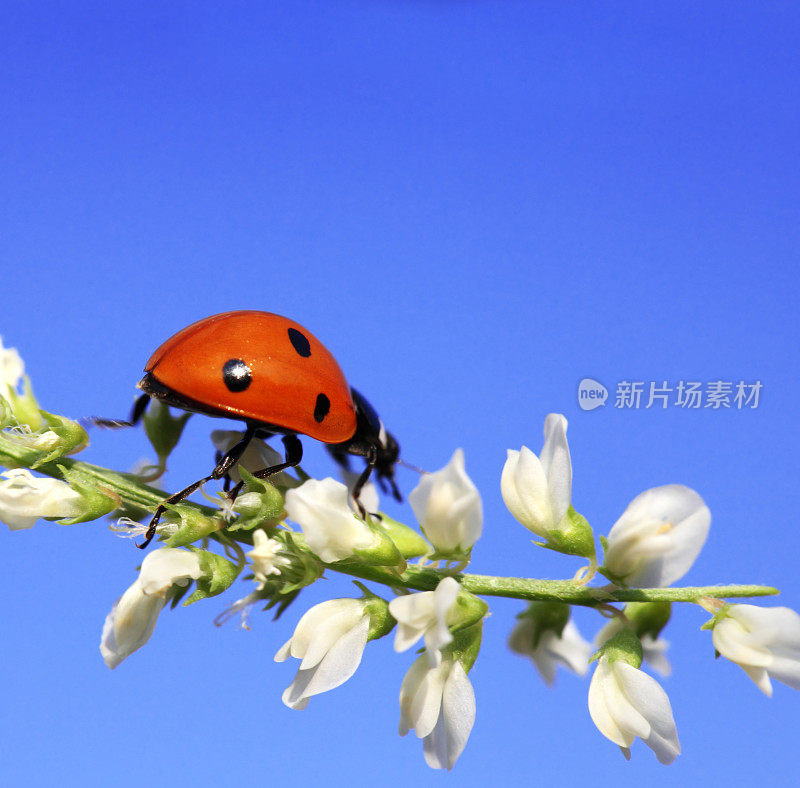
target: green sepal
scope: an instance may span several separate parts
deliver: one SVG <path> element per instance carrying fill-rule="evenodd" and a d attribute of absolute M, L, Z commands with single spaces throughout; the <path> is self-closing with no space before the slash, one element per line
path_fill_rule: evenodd
<path fill-rule="evenodd" d="M 80 451 L 88 446 L 89 440 L 87 432 L 79 423 L 59 415 L 49 413 L 42 410 L 40 412 L 50 430 L 58 436 L 59 440 L 51 451 L 39 457 L 30 467 L 34 469 L 45 463 L 56 460 L 65 455 Z"/>
<path fill-rule="evenodd" d="M 23 379 L 23 390 L 22 395 L 10 387 L 6 388 L 5 398 L 9 402 L 16 424 L 29 426 L 34 432 L 40 429 L 44 422 L 38 403 L 33 393 L 29 377 L 24 374 Z"/>
<path fill-rule="evenodd" d="M 241 465 L 237 468 L 245 485 L 243 495 L 254 494 L 258 497 L 258 505 L 247 508 L 239 513 L 239 517 L 226 527 L 231 532 L 252 530 L 259 527 L 274 527 L 285 518 L 284 503 L 284 495 L 279 489 L 267 480 L 257 479 Z"/>
<path fill-rule="evenodd" d="M 380 512 L 380 519 L 376 522 L 376 518 L 372 518 L 373 524 L 385 532 L 395 545 L 402 556 L 406 559 L 418 557 L 428 554 L 432 548 L 422 535 L 410 527 Z"/>
<path fill-rule="evenodd" d="M 472 546 L 468 550 L 464 551 L 453 550 L 451 551 L 434 551 L 426 554 L 426 558 L 431 561 L 442 561 L 455 562 L 459 567 L 458 571 L 462 571 L 471 561 Z"/>
<path fill-rule="evenodd" d="M 0 430 L 16 424 L 16 420 L 14 418 L 11 403 L 0 393 Z"/>
<path fill-rule="evenodd" d="M 554 631 L 560 638 L 570 617 L 570 606 L 566 603 L 550 601 L 534 601 L 529 604 L 528 608 L 517 616 L 518 619 L 530 619 L 532 623 L 531 636 L 531 652 L 535 651 L 543 634 L 548 631 Z"/>
<path fill-rule="evenodd" d="M 701 630 L 712 630 L 720 621 L 728 616 L 728 611 L 730 610 L 734 603 L 725 603 L 719 610 L 715 612 L 711 618 L 700 627 Z"/>
<path fill-rule="evenodd" d="M 240 573 L 241 567 L 235 563 L 217 554 L 196 548 L 190 548 L 198 556 L 201 568 L 204 574 L 196 580 L 196 589 L 182 605 L 187 606 L 201 599 L 215 596 L 226 590 L 236 579 Z"/>
<path fill-rule="evenodd" d="M 185 425 L 191 413 L 185 412 L 176 417 L 172 415 L 168 406 L 159 400 L 152 400 L 143 416 L 143 423 L 145 432 L 157 455 L 160 467 L 165 467 L 168 456 L 178 443 Z"/>
<path fill-rule="evenodd" d="M 552 529 L 546 533 L 546 542 L 534 542 L 538 545 L 564 554 L 580 556 L 591 559 L 596 559 L 596 549 L 593 532 L 586 518 L 580 514 L 570 505 L 569 509 L 557 528 Z"/>
<path fill-rule="evenodd" d="M 313 583 L 323 574 L 324 570 L 320 562 L 310 551 L 300 548 L 296 543 L 299 535 L 289 531 L 281 531 L 274 536 L 284 543 L 286 547 L 286 552 L 291 556 L 291 566 L 281 570 L 281 577 L 285 579 L 280 594 L 294 593 Z"/>
<path fill-rule="evenodd" d="M 651 635 L 655 640 L 670 620 L 672 606 L 670 602 L 630 602 L 625 605 L 624 614 L 634 631 L 640 638 L 646 635 Z"/>
<path fill-rule="evenodd" d="M 333 566 L 349 566 L 356 565 L 383 566 L 390 567 L 399 574 L 406 570 L 407 565 L 406 561 L 387 533 L 373 523 L 371 518 L 367 518 L 366 525 L 376 537 L 376 541 L 374 545 L 368 548 L 354 550 L 353 555 L 332 563 Z"/>
<path fill-rule="evenodd" d="M 82 512 L 77 516 L 57 520 L 59 524 L 68 525 L 95 520 L 119 508 L 120 499 L 112 490 L 100 487 L 96 480 L 74 467 L 69 469 L 64 466 L 58 465 L 64 479 L 74 491 L 80 493 L 82 500 L 81 506 Z"/>
<path fill-rule="evenodd" d="M 447 624 L 452 633 L 471 627 L 485 617 L 489 609 L 488 604 L 482 599 L 469 592 L 461 589 L 453 605 L 447 613 Z"/>
<path fill-rule="evenodd" d="M 190 545 L 196 541 L 222 529 L 225 525 L 221 517 L 210 517 L 192 506 L 180 504 L 166 504 L 167 512 L 173 516 L 169 519 L 179 518 L 180 524 L 178 529 L 165 540 L 165 547 L 182 547 Z"/>
<path fill-rule="evenodd" d="M 597 568 L 597 572 L 608 579 L 612 583 L 617 586 L 624 588 L 626 588 L 627 584 L 623 578 L 615 574 L 609 570 L 605 566 L 601 566 Z"/>
<path fill-rule="evenodd" d="M 362 591 L 362 599 L 364 603 L 364 610 L 369 616 L 370 621 L 368 635 L 368 640 L 373 640 L 383 637 L 392 631 L 396 623 L 395 619 L 390 615 L 388 602 L 370 591 L 361 583 L 357 581 L 353 581 L 356 586 Z"/>
<path fill-rule="evenodd" d="M 643 651 L 639 638 L 631 628 L 624 627 L 599 647 L 589 660 L 590 663 L 602 657 L 606 657 L 609 663 L 621 660 L 638 669 L 641 665 L 643 658 Z"/>
<path fill-rule="evenodd" d="M 453 633 L 453 641 L 442 650 L 443 659 L 451 658 L 460 661 L 465 671 L 469 672 L 477 659 L 481 645 L 483 625 L 483 617 L 471 626 Z"/>

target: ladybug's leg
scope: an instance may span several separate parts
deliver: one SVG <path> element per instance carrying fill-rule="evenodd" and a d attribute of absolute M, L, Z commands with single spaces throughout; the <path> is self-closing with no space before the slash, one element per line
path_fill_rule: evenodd
<path fill-rule="evenodd" d="M 285 462 L 263 469 L 252 474 L 255 478 L 267 478 L 273 475 L 289 468 L 297 465 L 302 461 L 303 453 L 302 444 L 296 435 L 287 435 L 282 438 L 285 449 Z M 240 481 L 228 494 L 228 499 L 235 500 L 244 485 L 244 481 Z"/>
<path fill-rule="evenodd" d="M 119 428 L 135 426 L 141 419 L 150 400 L 149 394 L 142 394 L 136 400 L 132 408 L 130 416 L 128 420 L 110 419 L 99 417 L 89 417 L 86 421 L 97 426 L 114 429 Z"/>
<path fill-rule="evenodd" d="M 352 494 L 353 499 L 359 511 L 360 516 L 365 520 L 367 519 L 367 512 L 360 500 L 360 494 L 363 488 L 369 479 L 375 467 L 377 460 L 377 450 L 375 446 L 370 446 L 366 456 L 367 466 L 361 474 L 353 487 Z"/>
<path fill-rule="evenodd" d="M 223 479 L 223 490 L 226 494 L 229 492 L 232 482 L 231 478 L 230 473 L 226 473 Z M 223 453 L 218 450 L 215 454 L 215 463 L 219 463 L 223 457 Z"/>
<path fill-rule="evenodd" d="M 165 499 L 157 508 L 151 520 L 143 543 L 137 546 L 142 549 L 146 548 L 155 535 L 157 525 L 161 517 L 165 513 L 167 505 L 178 503 L 186 498 L 197 490 L 208 481 L 217 480 L 225 476 L 228 472 L 239 460 L 254 436 L 256 429 L 248 426 L 242 439 L 220 458 L 211 474 L 190 485 Z"/>

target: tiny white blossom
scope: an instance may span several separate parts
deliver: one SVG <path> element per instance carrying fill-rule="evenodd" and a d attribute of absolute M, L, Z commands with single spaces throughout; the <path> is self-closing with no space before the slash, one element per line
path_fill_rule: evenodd
<path fill-rule="evenodd" d="M 109 526 L 110 530 L 119 537 L 124 538 L 137 538 L 145 535 L 149 529 L 149 522 L 141 523 L 128 517 L 120 517 L 117 521 Z M 160 522 L 155 530 L 158 535 L 171 535 L 175 533 L 180 529 L 180 522 Z"/>
<path fill-rule="evenodd" d="M 60 439 L 58 434 L 51 430 L 39 431 L 33 432 L 29 425 L 21 425 L 8 428 L 3 433 L 3 437 L 25 449 L 44 453 L 52 449 L 59 443 Z"/>
<path fill-rule="evenodd" d="M 10 469 L 0 474 L 4 478 L 0 483 L 0 520 L 8 525 L 11 530 L 30 529 L 40 518 L 67 518 L 80 515 L 83 505 L 83 497 L 66 483 L 60 480 L 35 476 L 26 469 Z"/>
<path fill-rule="evenodd" d="M 0 386 L 6 387 L 10 389 L 16 389 L 24 374 L 24 364 L 18 352 L 15 348 L 6 348 L 3 346 L 2 337 L 0 337 Z"/>
<path fill-rule="evenodd" d="M 548 533 L 570 523 L 564 520 L 571 504 L 572 478 L 572 466 L 566 434 L 568 421 L 562 414 L 549 414 L 544 421 L 544 444 L 539 457 L 524 445 L 519 451 L 510 450 L 501 477 L 501 493 L 506 506 L 515 518 L 538 537 L 547 538 Z"/>
<path fill-rule="evenodd" d="M 283 462 L 283 457 L 275 450 L 259 438 L 252 438 L 236 465 L 229 470 L 228 474 L 235 484 L 242 480 L 238 470 L 239 464 L 252 474 L 263 469 L 277 465 Z M 227 452 L 243 439 L 243 432 L 234 430 L 214 430 L 211 434 L 211 440 L 217 450 L 223 454 Z M 270 477 L 268 481 L 280 486 L 290 486 L 297 483 L 284 473 L 280 472 Z"/>
<path fill-rule="evenodd" d="M 664 677 L 671 675 L 671 666 L 666 654 L 670 643 L 661 637 L 655 638 L 650 632 L 640 636 L 640 643 L 642 648 L 643 660 L 654 670 Z M 595 635 L 594 642 L 597 647 L 601 646 L 621 629 L 623 625 L 619 618 L 615 616 Z"/>
<path fill-rule="evenodd" d="M 800 690 L 800 615 L 786 607 L 765 608 L 746 604 L 736 604 L 729 607 L 722 618 L 715 624 L 712 633 L 714 647 L 723 656 L 739 665 L 766 695 L 772 696 L 771 678 L 781 681 L 793 689 Z"/>
<path fill-rule="evenodd" d="M 309 479 L 300 486 L 286 491 L 285 507 L 288 517 L 299 524 L 306 538 L 307 547 L 325 562 L 333 562 L 352 556 L 356 550 L 368 549 L 379 543 L 380 537 L 369 528 L 365 522 L 356 516 L 350 507 L 346 485 L 331 478 L 321 480 Z"/>
<path fill-rule="evenodd" d="M 633 587 L 658 587 L 667 586 L 684 576 L 696 559 L 707 537 L 711 518 L 710 511 L 699 495 L 688 487 L 672 484 L 649 489 L 635 498 L 612 528 L 608 537 L 603 566 L 615 578 Z"/>
<path fill-rule="evenodd" d="M 630 759 L 630 747 L 637 736 L 652 749 L 661 764 L 670 764 L 681 751 L 670 702 L 667 695 L 655 679 L 621 659 L 611 662 L 605 654 L 599 660 L 589 688 L 588 703 L 591 718 L 602 734 L 620 747 L 626 759 Z"/>
<path fill-rule="evenodd" d="M 433 668 L 424 654 L 414 662 L 403 680 L 400 692 L 400 716 L 399 733 L 404 737 L 412 728 L 423 741 L 425 760 L 431 768 L 451 770 L 466 745 L 475 719 L 476 707 L 474 691 L 464 668 L 458 660 L 446 659 Z"/>
<path fill-rule="evenodd" d="M 581 676 L 588 672 L 588 660 L 593 651 L 591 644 L 584 640 L 572 619 L 567 622 L 560 637 L 556 631 L 549 629 L 542 632 L 535 648 L 532 646 L 535 623 L 529 616 L 523 616 L 517 622 L 509 638 L 509 647 L 516 653 L 530 658 L 546 683 L 552 686 L 555 680 L 557 665 L 562 665 Z"/>
<path fill-rule="evenodd" d="M 253 531 L 254 548 L 245 554 L 251 559 L 253 572 L 256 580 L 260 586 L 264 584 L 270 575 L 279 575 L 282 567 L 288 566 L 290 562 L 288 558 L 280 554 L 283 546 L 280 542 L 267 536 L 263 529 Z"/>
<path fill-rule="evenodd" d="M 400 652 L 407 650 L 424 636 L 426 649 L 431 665 L 438 664 L 441 659 L 441 649 L 454 640 L 447 623 L 448 614 L 452 609 L 460 590 L 460 584 L 452 577 L 445 577 L 439 583 L 435 591 L 415 593 L 401 596 L 394 599 L 389 603 L 389 612 L 398 622 L 394 644 L 395 651 Z"/>
<path fill-rule="evenodd" d="M 160 548 L 147 554 L 142 564 L 139 576 L 114 605 L 105 620 L 100 647 L 101 654 L 108 667 L 113 669 L 128 656 L 147 642 L 154 630 L 158 616 L 165 603 L 165 595 L 173 585 L 184 586 L 202 575 L 199 559 L 195 553 L 177 548 Z"/>
<path fill-rule="evenodd" d="M 458 448 L 445 467 L 436 472 L 423 474 L 419 483 L 409 494 L 409 501 L 424 534 L 440 554 L 464 553 L 470 550 L 481 534 L 483 517 L 481 497 L 477 489 L 466 473 L 463 450 Z"/>
<path fill-rule="evenodd" d="M 282 700 L 291 709 L 305 709 L 310 697 L 339 686 L 353 675 L 360 663 L 368 639 L 370 619 L 362 600 L 354 599 L 334 599 L 318 604 L 305 613 L 297 625 L 292 637 L 275 655 L 275 661 L 282 662 L 291 656 L 302 660 L 294 680 L 283 693 Z"/>

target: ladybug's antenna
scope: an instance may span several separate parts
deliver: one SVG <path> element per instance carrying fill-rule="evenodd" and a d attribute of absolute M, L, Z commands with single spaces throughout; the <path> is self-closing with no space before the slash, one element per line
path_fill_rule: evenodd
<path fill-rule="evenodd" d="M 421 475 L 429 472 L 426 471 L 399 458 L 396 463 Z"/>

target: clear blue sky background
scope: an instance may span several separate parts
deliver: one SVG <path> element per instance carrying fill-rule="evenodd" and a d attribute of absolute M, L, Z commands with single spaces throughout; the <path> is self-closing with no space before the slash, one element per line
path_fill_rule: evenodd
<path fill-rule="evenodd" d="M 685 582 L 767 582 L 783 588 L 782 603 L 800 610 L 798 499 L 798 274 L 800 18 L 796 3 L 642 3 L 353 1 L 349 2 L 3 3 L 0 60 L 0 334 L 23 354 L 43 406 L 71 416 L 127 414 L 142 365 L 161 340 L 198 317 L 240 307 L 291 315 L 323 339 L 400 439 L 407 460 L 433 470 L 463 445 L 469 471 L 484 495 L 486 521 L 472 564 L 475 572 L 570 577 L 578 562 L 539 550 L 503 507 L 498 480 L 507 447 L 541 447 L 542 418 L 551 410 L 567 414 L 574 467 L 574 503 L 603 534 L 635 494 L 658 483 L 681 482 L 698 489 L 713 511 L 711 537 Z M 354 679 L 295 713 L 279 701 L 295 667 L 271 662 L 302 611 L 319 599 L 351 592 L 338 577 L 314 586 L 278 623 L 256 614 L 251 632 L 213 627 L 212 618 L 246 589 L 163 616 L 150 644 L 111 673 L 97 653 L 102 621 L 115 598 L 133 581 L 141 554 L 99 522 L 66 528 L 42 522 L 29 532 L 2 533 L 0 688 L 0 768 L 5 785 L 210 784 L 552 785 L 795 784 L 800 696 L 780 684 L 768 701 L 738 668 L 714 657 L 700 608 L 679 609 L 669 629 L 674 676 L 666 681 L 685 752 L 665 768 L 638 742 L 630 764 L 594 728 L 585 705 L 588 683 L 567 674 L 548 692 L 529 663 L 509 653 L 504 643 L 522 603 L 494 601 L 474 679 L 479 712 L 469 745 L 450 777 L 427 770 L 418 741 L 397 737 L 397 691 L 411 657 L 393 654 L 389 641 L 372 644 Z M 764 388 L 757 410 L 578 410 L 576 385 L 586 375 L 601 381 L 761 380 Z M 173 457 L 167 483 L 173 490 L 206 473 L 212 457 L 207 432 L 220 424 L 197 417 Z M 86 459 L 124 469 L 148 453 L 142 433 L 95 434 Z M 323 451 L 307 442 L 309 470 L 320 476 L 332 473 Z M 598 629 L 599 616 L 580 610 L 577 623 L 586 636 Z M 416 482 L 412 472 L 400 471 L 406 493 Z M 390 510 L 412 520 L 408 504 Z"/>

